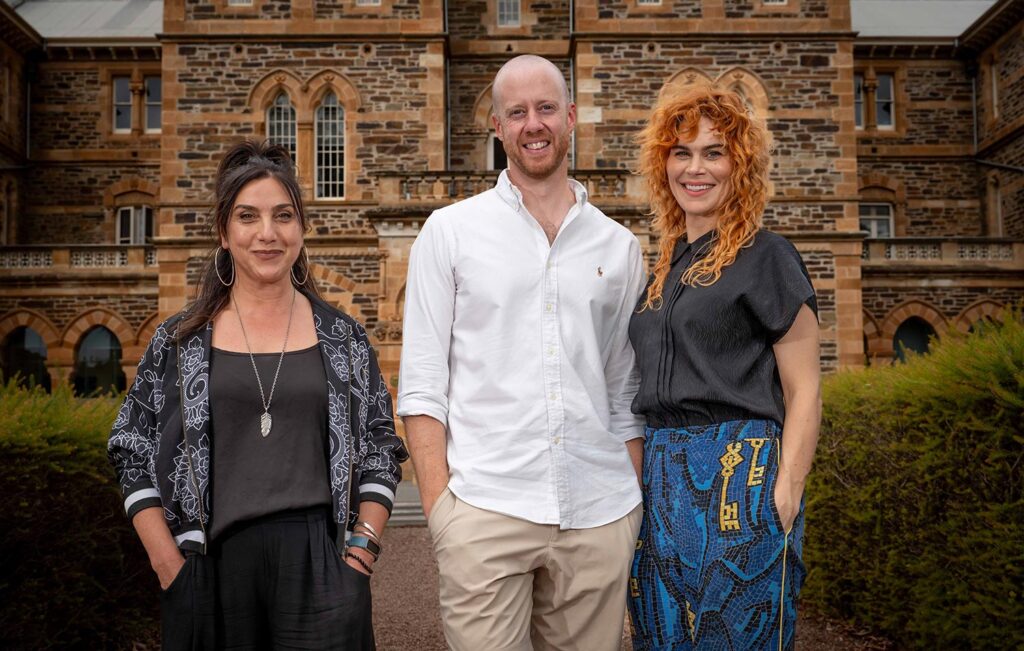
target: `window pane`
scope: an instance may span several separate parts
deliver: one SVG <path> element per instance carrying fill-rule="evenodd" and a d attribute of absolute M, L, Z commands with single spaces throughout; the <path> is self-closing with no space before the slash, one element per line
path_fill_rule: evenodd
<path fill-rule="evenodd" d="M 520 23 L 520 4 L 519 0 L 498 0 L 498 26 L 518 26 Z"/>
<path fill-rule="evenodd" d="M 878 102 L 876 109 L 876 114 L 877 124 L 880 126 L 893 126 L 893 102 Z"/>
<path fill-rule="evenodd" d="M 893 74 L 880 74 L 878 77 L 878 87 L 876 93 L 876 121 L 878 126 L 892 126 L 894 123 L 893 117 L 894 109 L 894 99 Z"/>
<path fill-rule="evenodd" d="M 131 102 L 130 81 L 128 77 L 113 77 L 114 93 L 114 102 L 117 104 L 130 104 Z"/>
<path fill-rule="evenodd" d="M 146 130 L 159 130 L 161 127 L 161 106 L 157 105 L 158 106 L 147 106 L 146 111 Z"/>
<path fill-rule="evenodd" d="M 879 101 L 887 101 L 893 99 L 893 75 L 889 74 L 878 74 L 878 86 L 876 92 L 876 99 Z"/>
<path fill-rule="evenodd" d="M 99 391 L 123 391 L 125 387 L 125 376 L 121 367 L 121 345 L 112 332 L 103 326 L 97 326 L 86 334 L 80 343 L 76 358 L 74 372 L 74 388 L 78 395 L 89 395 Z"/>
<path fill-rule="evenodd" d="M 21 326 L 12 331 L 5 340 L 0 353 L 0 368 L 4 382 L 17 375 L 21 386 L 41 386 L 48 392 L 51 388 L 50 377 L 45 365 L 47 354 L 47 349 L 40 335 L 34 330 L 26 326 Z"/>
<path fill-rule="evenodd" d="M 855 125 L 863 127 L 863 102 L 864 98 L 863 91 L 863 75 L 856 74 L 854 78 L 855 84 Z"/>
<path fill-rule="evenodd" d="M 118 209 L 118 244 L 127 244 L 131 243 L 132 215 L 132 209 L 128 207 Z"/>
<path fill-rule="evenodd" d="M 146 98 L 148 103 L 159 103 L 162 99 L 162 86 L 160 77 L 146 77 L 145 80 Z"/>
<path fill-rule="evenodd" d="M 153 209 L 149 207 L 143 207 L 145 227 L 144 234 L 144 241 L 147 242 L 151 240 L 153 235 Z"/>
<path fill-rule="evenodd" d="M 267 111 L 267 137 L 270 142 L 285 147 L 289 152 L 294 162 L 296 156 L 296 124 L 295 111 L 290 102 L 288 95 L 281 92 Z"/>
<path fill-rule="evenodd" d="M 324 98 L 316 113 L 316 197 L 321 198 L 342 198 L 344 194 L 344 110 L 333 93 L 329 93 Z"/>
<path fill-rule="evenodd" d="M 132 101 L 130 89 L 130 81 L 128 77 L 113 77 L 114 95 L 113 107 L 114 115 L 114 124 L 113 126 L 115 130 L 130 130 L 132 126 Z"/>
<path fill-rule="evenodd" d="M 147 77 L 145 80 L 146 98 L 146 129 L 153 131 L 161 129 L 161 108 L 162 90 L 161 79 L 158 77 Z"/>

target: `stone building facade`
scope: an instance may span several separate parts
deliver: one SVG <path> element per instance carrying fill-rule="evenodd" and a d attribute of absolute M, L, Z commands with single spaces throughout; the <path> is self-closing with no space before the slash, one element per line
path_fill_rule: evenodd
<path fill-rule="evenodd" d="M 151 0 L 143 9 L 161 16 L 158 29 L 117 13 L 116 1 L 96 2 L 118 27 L 81 34 L 52 24 L 35 11 L 46 0 L 28 0 L 14 8 L 0 1 L 0 337 L 5 368 L 37 369 L 55 382 L 71 378 L 82 388 L 127 381 L 157 322 L 184 306 L 201 261 L 211 250 L 206 219 L 219 155 L 240 138 L 273 138 L 293 148 L 314 229 L 307 241 L 315 275 L 326 296 L 368 325 L 389 379 L 397 378 L 407 256 L 420 226 L 433 209 L 491 186 L 504 159 L 490 127 L 491 79 L 505 60 L 521 52 L 545 55 L 564 71 L 580 116 L 571 151 L 573 174 L 590 188 L 592 201 L 632 230 L 652 250 L 633 138 L 667 87 L 706 80 L 739 91 L 773 134 L 776 152 L 766 226 L 791 238 L 804 257 L 819 295 L 823 369 L 830 370 L 892 359 L 899 343 L 911 348 L 923 346 L 928 334 L 968 328 L 1024 297 L 1024 0 L 999 0 L 964 30 L 933 38 L 864 35 L 853 30 L 850 0 L 304 0 L 241 4 L 244 0 Z"/>

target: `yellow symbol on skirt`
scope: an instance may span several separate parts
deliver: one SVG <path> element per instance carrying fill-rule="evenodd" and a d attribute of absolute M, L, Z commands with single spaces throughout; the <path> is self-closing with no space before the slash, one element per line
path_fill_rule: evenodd
<path fill-rule="evenodd" d="M 640 593 L 638 583 L 638 579 L 635 577 L 630 577 L 629 581 L 631 597 L 635 598 L 640 596 Z"/>
<path fill-rule="evenodd" d="M 691 640 L 695 641 L 695 620 L 696 618 L 694 613 L 692 610 L 689 602 L 685 601 L 686 612 L 687 616 L 687 621 L 690 634 Z"/>
<path fill-rule="evenodd" d="M 746 439 L 750 444 L 753 449 L 753 454 L 747 481 L 747 487 L 758 486 L 763 484 L 766 466 L 762 465 L 757 465 L 757 460 L 760 456 L 761 449 L 769 439 L 765 438 L 755 438 L 753 439 Z"/>
<path fill-rule="evenodd" d="M 727 444 L 727 451 L 720 459 L 722 466 L 721 476 L 723 477 L 720 505 L 720 531 L 740 531 L 739 514 L 739 505 L 737 501 L 727 502 L 727 494 L 730 478 L 734 475 L 736 467 L 744 460 L 740 453 L 742 449 L 742 441 Z"/>

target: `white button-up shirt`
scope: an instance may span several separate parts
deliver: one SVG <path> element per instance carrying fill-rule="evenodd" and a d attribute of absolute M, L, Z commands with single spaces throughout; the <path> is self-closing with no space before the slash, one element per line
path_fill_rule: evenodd
<path fill-rule="evenodd" d="M 643 268 L 639 243 L 634 235 L 587 202 L 587 191 L 576 181 L 569 181 L 576 198 L 553 243 L 523 205 L 521 195 L 503 171 L 494 189 L 434 212 L 425 223 L 410 253 L 397 411 L 400 416 L 428 415 L 447 425 L 451 492 L 473 506 L 544 524 L 558 524 L 562 529 L 596 527 L 623 517 L 641 501 L 638 483 L 624 442 L 643 436 L 643 421 L 629 410 L 639 384 L 627 332 L 629 319 L 642 290 Z"/>

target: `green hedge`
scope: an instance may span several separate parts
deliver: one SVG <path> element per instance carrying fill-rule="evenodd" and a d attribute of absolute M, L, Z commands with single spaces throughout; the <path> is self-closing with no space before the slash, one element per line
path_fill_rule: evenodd
<path fill-rule="evenodd" d="M 948 335 L 926 355 L 912 357 L 906 365 L 839 373 L 824 382 L 824 423 L 814 469 L 807 488 L 807 527 L 805 558 L 809 572 L 802 598 L 824 612 L 865 625 L 908 647 L 935 649 L 1024 649 L 1024 433 L 1024 326 L 1017 312 L 1000 325 L 991 325 L 970 336 Z"/>
<path fill-rule="evenodd" d="M 82 400 L 74 397 L 69 386 L 58 386 L 50 396 L 40 389 L 21 389 L 12 381 L 0 387 L 0 585 L 0 649 L 130 648 L 133 641 L 151 638 L 158 616 L 157 583 L 140 544 L 124 515 L 113 471 L 106 458 L 106 441 L 120 401 L 106 398 Z"/>

